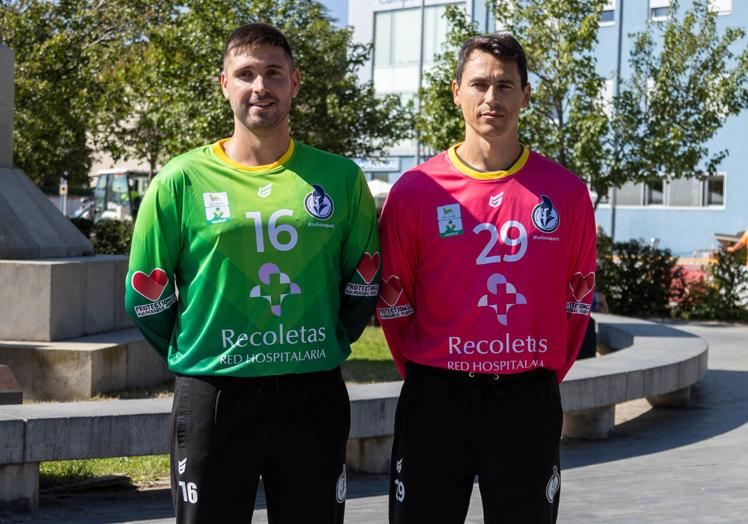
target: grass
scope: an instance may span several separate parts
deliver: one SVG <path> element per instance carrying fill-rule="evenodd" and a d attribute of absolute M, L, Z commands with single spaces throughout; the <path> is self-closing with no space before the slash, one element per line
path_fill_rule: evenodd
<path fill-rule="evenodd" d="M 168 481 L 169 475 L 169 455 L 157 455 L 153 456 L 127 457 L 46 462 L 40 463 L 40 489 L 45 489 L 72 485 L 95 478 L 116 475 L 126 475 L 130 480 L 131 484 L 145 486 Z"/>
<path fill-rule="evenodd" d="M 45 489 L 71 486 L 92 479 L 114 475 L 124 475 L 129 478 L 132 485 L 143 487 L 169 481 L 169 460 L 168 455 L 45 462 L 40 464 L 40 488 Z M 357 342 L 352 345 L 352 353 L 342 366 L 343 376 L 348 383 L 367 383 L 400 380 L 399 376 L 380 327 L 368 326 Z M 159 386 L 107 393 L 96 396 L 91 400 L 101 400 L 147 398 L 160 398 L 168 396 L 173 392 L 173 383 L 166 383 Z"/>
<path fill-rule="evenodd" d="M 359 340 L 352 345 L 352 352 L 348 359 L 341 365 L 344 378 L 347 382 L 358 383 L 367 383 L 399 380 L 400 378 L 385 340 L 381 327 L 369 326 L 365 330 Z"/>

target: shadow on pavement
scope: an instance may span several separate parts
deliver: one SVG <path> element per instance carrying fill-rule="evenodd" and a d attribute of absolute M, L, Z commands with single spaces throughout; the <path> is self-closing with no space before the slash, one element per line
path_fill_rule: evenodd
<path fill-rule="evenodd" d="M 653 323 L 620 323 L 610 322 L 605 325 L 622 330 L 625 330 L 628 334 L 640 337 L 666 337 L 689 338 L 698 338 L 697 335 L 659 323 L 651 324 Z"/>
<path fill-rule="evenodd" d="M 567 469 L 655 453 L 703 441 L 728 432 L 748 423 L 748 372 L 723 370 L 709 370 L 702 381 L 692 387 L 692 404 L 684 408 L 655 408 L 630 421 L 617 425 L 609 439 L 599 441 L 565 440 L 562 444 L 562 466 Z"/>

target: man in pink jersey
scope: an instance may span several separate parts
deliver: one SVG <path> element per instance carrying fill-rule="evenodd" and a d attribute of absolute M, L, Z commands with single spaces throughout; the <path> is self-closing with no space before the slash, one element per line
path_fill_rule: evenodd
<path fill-rule="evenodd" d="M 465 123 L 465 140 L 402 175 L 391 191 L 381 217 L 383 268 L 378 314 L 396 363 L 405 380 L 397 410 L 391 469 L 390 522 L 399 523 L 455 524 L 464 522 L 475 477 L 479 479 L 485 523 L 554 523 L 557 517 L 560 485 L 559 445 L 562 420 L 559 385 L 575 360 L 587 326 L 595 278 L 595 228 L 593 211 L 586 185 L 572 173 L 518 142 L 518 115 L 529 103 L 530 94 L 524 50 L 514 37 L 506 33 L 471 38 L 461 48 L 452 90 L 455 103 L 462 109 Z"/>

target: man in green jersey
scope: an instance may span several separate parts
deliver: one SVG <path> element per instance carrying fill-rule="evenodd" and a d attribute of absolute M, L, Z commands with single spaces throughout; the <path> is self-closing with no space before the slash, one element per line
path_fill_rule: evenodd
<path fill-rule="evenodd" d="M 173 158 L 155 178 L 143 200 L 135 226 L 126 291 L 126 308 L 139 329 L 177 375 L 171 430 L 172 493 L 178 522 L 250 522 L 260 475 L 263 481 L 271 523 L 342 523 L 346 487 L 345 450 L 350 421 L 348 396 L 339 369 L 372 313 L 378 292 L 380 257 L 374 204 L 362 173 L 353 162 L 291 140 L 288 117 L 291 102 L 299 91 L 300 79 L 288 42 L 279 31 L 265 24 L 251 24 L 235 30 L 227 40 L 220 82 L 234 114 L 233 136 Z"/>

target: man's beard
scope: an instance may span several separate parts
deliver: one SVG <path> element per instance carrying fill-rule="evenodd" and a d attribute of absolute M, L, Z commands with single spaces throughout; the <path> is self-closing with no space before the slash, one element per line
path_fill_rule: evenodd
<path fill-rule="evenodd" d="M 288 117 L 289 110 L 289 106 L 283 107 L 277 99 L 271 99 L 275 106 L 275 110 L 271 114 L 259 116 L 255 115 L 251 117 L 250 112 L 252 105 L 251 103 L 242 103 L 239 114 L 234 110 L 235 117 L 249 130 L 263 130 L 272 129 L 276 127 Z"/>

